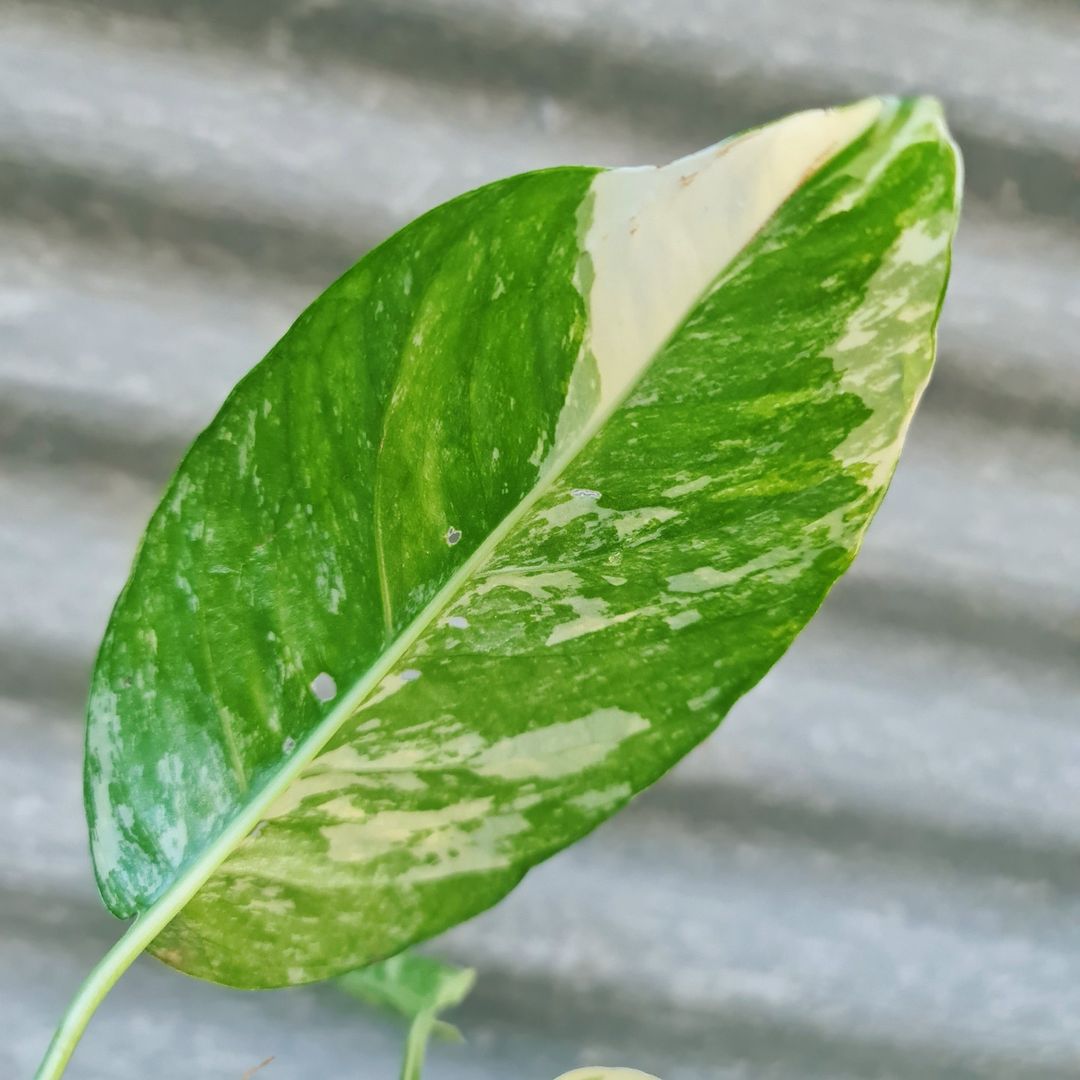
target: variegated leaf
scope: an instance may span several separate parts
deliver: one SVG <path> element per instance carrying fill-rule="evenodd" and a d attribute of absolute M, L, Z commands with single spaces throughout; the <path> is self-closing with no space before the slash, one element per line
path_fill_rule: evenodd
<path fill-rule="evenodd" d="M 871 100 L 843 109 L 799 114 L 658 169 L 561 168 L 502 180 L 433 210 L 375 249 L 317 300 L 235 391 L 187 455 L 150 524 L 94 669 L 87 730 L 86 793 L 95 866 L 104 901 L 118 916 L 140 915 L 139 932 L 159 958 L 189 973 L 243 987 L 314 981 L 375 961 L 470 917 L 503 897 L 531 866 L 589 832 L 696 745 L 781 655 L 852 559 L 893 471 L 911 414 L 928 377 L 957 211 L 958 165 L 936 102 Z"/>

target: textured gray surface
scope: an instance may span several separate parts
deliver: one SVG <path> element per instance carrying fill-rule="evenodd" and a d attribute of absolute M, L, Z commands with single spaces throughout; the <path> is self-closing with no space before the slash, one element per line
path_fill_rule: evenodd
<path fill-rule="evenodd" d="M 0 4 L 0 812 L 0 1077 L 28 1077 L 69 994 L 120 928 L 99 906 L 87 861 L 80 797 L 81 702 L 89 660 L 145 517 L 183 446 L 310 297 L 387 232 L 444 197 L 514 170 L 574 160 L 614 164 L 666 159 L 773 114 L 883 90 L 925 90 L 943 97 L 967 157 L 969 200 L 942 332 L 939 367 L 892 491 L 856 566 L 785 660 L 692 758 L 593 838 L 534 872 L 508 902 L 436 944 L 436 950 L 480 967 L 478 991 L 459 1015 L 471 1043 L 434 1052 L 432 1080 L 545 1080 L 587 1059 L 637 1064 L 670 1080 L 1080 1076 L 1080 551 L 1080 7 L 1043 0 L 826 0 L 820 3 L 660 0 L 261 0 L 45 0 Z M 235 1078 L 272 1053 L 266 1080 L 393 1078 L 401 1031 L 326 987 L 248 995 L 192 982 L 148 960 L 137 964 L 102 1008 L 72 1066 L 72 1078 Z"/>

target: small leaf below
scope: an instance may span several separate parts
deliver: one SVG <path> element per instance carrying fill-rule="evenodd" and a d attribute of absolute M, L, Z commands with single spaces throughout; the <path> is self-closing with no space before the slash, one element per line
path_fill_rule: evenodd
<path fill-rule="evenodd" d="M 447 1041 L 462 1042 L 461 1033 L 455 1026 L 439 1019 L 439 1013 L 460 1004 L 469 993 L 475 981 L 475 970 L 455 967 L 426 956 L 406 952 L 380 963 L 347 973 L 336 980 L 339 986 L 351 995 L 369 1004 L 399 1013 L 411 1021 L 401 1076 L 402 1080 L 420 1080 L 427 1041 L 433 1034 Z"/>

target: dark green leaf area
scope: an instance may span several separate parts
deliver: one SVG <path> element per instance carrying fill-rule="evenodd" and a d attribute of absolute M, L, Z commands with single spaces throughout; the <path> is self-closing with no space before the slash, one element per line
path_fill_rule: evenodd
<path fill-rule="evenodd" d="M 87 804 L 100 888 L 107 905 L 120 916 L 145 907 L 207 844 L 486 536 L 533 485 L 549 448 L 584 331 L 584 303 L 573 282 L 578 253 L 576 213 L 595 170 L 569 167 L 509 179 L 470 193 L 427 214 L 375 249 L 307 309 L 262 363 L 242 381 L 184 459 L 148 529 L 127 587 L 119 599 L 95 668 L 89 711 L 86 768 Z"/>

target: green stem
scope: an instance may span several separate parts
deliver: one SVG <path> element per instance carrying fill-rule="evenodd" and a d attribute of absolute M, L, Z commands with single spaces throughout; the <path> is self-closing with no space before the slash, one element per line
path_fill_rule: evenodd
<path fill-rule="evenodd" d="M 35 1076 L 35 1080 L 56 1080 L 61 1077 L 87 1024 L 98 1006 L 119 978 L 162 928 L 159 919 L 144 916 L 137 917 L 122 937 L 94 967 L 67 1008 Z"/>
<path fill-rule="evenodd" d="M 140 953 L 144 951 L 198 891 L 221 863 L 252 830 L 266 807 L 292 779 L 292 774 L 286 771 L 255 797 L 193 864 L 189 867 L 146 909 L 139 914 L 123 936 L 93 969 L 68 1007 L 35 1076 L 35 1080 L 59 1080 L 94 1011 L 114 984 Z"/>
<path fill-rule="evenodd" d="M 435 1014 L 431 1009 L 420 1012 L 414 1019 L 407 1036 L 405 1053 L 401 1074 L 401 1080 L 421 1080 L 426 1047 L 434 1026 Z"/>

